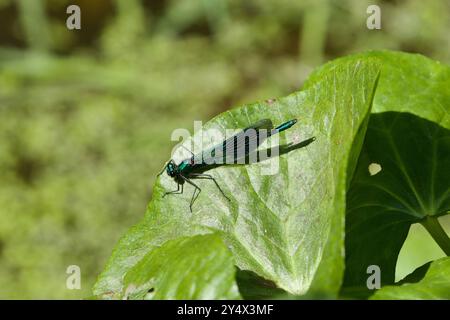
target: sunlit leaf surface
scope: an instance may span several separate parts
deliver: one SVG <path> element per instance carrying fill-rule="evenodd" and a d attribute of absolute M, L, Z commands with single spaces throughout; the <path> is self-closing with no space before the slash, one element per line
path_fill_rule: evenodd
<path fill-rule="evenodd" d="M 272 281 L 281 288 L 293 294 L 305 294 L 309 289 L 311 293 L 334 296 L 340 288 L 344 266 L 344 231 L 345 191 L 347 172 L 352 173 L 364 135 L 379 71 L 379 65 L 372 58 L 341 64 L 315 81 L 308 89 L 274 101 L 261 102 L 234 109 L 218 116 L 206 124 L 204 130 L 215 128 L 221 130 L 244 127 L 263 118 L 270 118 L 275 125 L 294 118 L 300 120 L 295 126 L 280 135 L 279 140 L 269 139 L 274 145 L 301 141 L 315 136 L 317 140 L 303 148 L 292 151 L 271 160 L 246 166 L 225 166 L 210 171 L 232 201 L 227 201 L 210 181 L 199 181 L 199 185 L 203 190 L 194 206 L 193 213 L 189 212 L 189 201 L 193 190 L 186 185 L 184 194 L 162 198 L 163 193 L 176 188 L 175 182 L 165 174 L 159 179 L 154 189 L 153 197 L 143 221 L 129 231 L 118 244 L 105 270 L 100 277 L 94 291 L 98 296 L 107 292 L 123 292 L 123 276 L 148 254 L 169 240 L 217 231 L 231 250 L 238 268 L 252 271 L 262 277 Z M 271 175 L 267 175 L 271 168 L 275 168 Z"/>
<path fill-rule="evenodd" d="M 388 52 L 373 52 L 363 56 L 379 58 L 383 65 L 366 136 L 357 167 L 347 198 L 346 243 L 346 271 L 344 285 L 347 291 L 359 292 L 363 296 L 371 294 L 366 288 L 367 270 L 368 265 L 378 265 L 381 269 L 381 280 L 383 284 L 393 284 L 395 279 L 395 268 L 399 252 L 404 242 L 411 224 L 422 222 L 428 217 L 436 217 L 449 213 L 450 206 L 450 68 L 420 55 Z M 362 54 L 339 59 L 322 67 L 316 74 L 311 77 L 311 81 L 342 63 L 361 59 Z M 378 164 L 381 170 L 375 175 L 370 174 L 369 167 L 374 163 Z"/>

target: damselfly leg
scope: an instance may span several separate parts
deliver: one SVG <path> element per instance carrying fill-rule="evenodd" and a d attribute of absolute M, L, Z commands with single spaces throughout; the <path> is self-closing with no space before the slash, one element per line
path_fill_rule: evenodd
<path fill-rule="evenodd" d="M 183 176 L 182 177 L 186 182 L 190 184 L 195 188 L 190 202 L 190 210 L 192 213 L 192 206 L 195 201 L 198 197 L 201 192 L 201 188 L 199 187 L 189 179 Z"/>
<path fill-rule="evenodd" d="M 183 184 L 177 184 L 177 189 L 175 190 L 164 193 L 163 198 L 167 195 L 174 194 L 183 194 L 183 188 L 184 188 Z M 181 189 L 180 191 L 180 187 L 181 185 Z"/>
<path fill-rule="evenodd" d="M 189 177 L 192 179 L 203 179 L 212 180 L 215 184 L 216 186 L 225 198 L 229 201 L 231 201 L 230 198 L 228 198 L 217 182 L 215 178 L 208 174 L 201 174 L 194 173 L 189 175 Z"/>

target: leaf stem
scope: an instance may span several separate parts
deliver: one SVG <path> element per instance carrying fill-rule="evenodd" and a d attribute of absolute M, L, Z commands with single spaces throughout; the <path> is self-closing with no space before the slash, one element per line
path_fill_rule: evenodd
<path fill-rule="evenodd" d="M 432 237 L 439 246 L 445 253 L 448 256 L 450 256 L 450 239 L 443 228 L 439 222 L 438 218 L 430 216 L 426 216 L 428 217 L 426 218 L 420 222 L 422 224 Z"/>

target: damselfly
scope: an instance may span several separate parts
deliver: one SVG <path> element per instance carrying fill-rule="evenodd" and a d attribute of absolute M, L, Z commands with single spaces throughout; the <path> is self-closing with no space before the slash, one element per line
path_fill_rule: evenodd
<path fill-rule="evenodd" d="M 221 143 L 211 148 L 205 150 L 182 161 L 177 165 L 172 158 L 158 175 L 159 177 L 165 170 L 169 176 L 172 177 L 177 184 L 177 189 L 172 191 L 166 192 L 163 196 L 174 194 L 182 194 L 185 181 L 195 188 L 190 203 L 190 210 L 192 213 L 192 206 L 199 195 L 202 189 L 191 180 L 204 179 L 212 180 L 224 197 L 230 201 L 221 188 L 213 176 L 203 173 L 206 171 L 224 164 L 237 163 L 244 158 L 248 158 L 250 154 L 254 151 L 268 138 L 273 135 L 288 129 L 296 123 L 296 119 L 288 121 L 274 128 L 271 119 L 263 119 L 253 124 L 227 139 Z"/>

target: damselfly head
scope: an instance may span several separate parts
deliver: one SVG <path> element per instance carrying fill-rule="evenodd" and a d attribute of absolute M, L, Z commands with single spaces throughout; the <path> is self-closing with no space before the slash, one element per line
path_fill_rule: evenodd
<path fill-rule="evenodd" d="M 170 160 L 166 167 L 166 171 L 169 176 L 172 177 L 176 176 L 178 171 L 178 167 L 173 160 Z"/>

